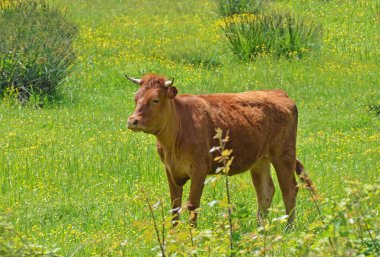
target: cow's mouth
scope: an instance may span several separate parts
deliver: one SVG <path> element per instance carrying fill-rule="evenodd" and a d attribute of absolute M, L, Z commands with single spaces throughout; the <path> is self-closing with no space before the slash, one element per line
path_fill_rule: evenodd
<path fill-rule="evenodd" d="M 127 125 L 127 127 L 128 129 L 133 131 L 134 132 L 142 132 L 146 129 L 145 128 L 140 126 L 134 125 Z"/>
<path fill-rule="evenodd" d="M 131 131 L 135 132 L 139 132 L 144 131 L 140 128 L 129 128 Z"/>

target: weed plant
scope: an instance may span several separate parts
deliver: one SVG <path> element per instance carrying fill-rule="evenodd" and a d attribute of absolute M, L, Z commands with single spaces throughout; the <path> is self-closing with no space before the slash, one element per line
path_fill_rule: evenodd
<path fill-rule="evenodd" d="M 62 256 L 56 253 L 61 249 L 57 248 L 49 248 L 45 246 L 30 242 L 23 236 L 18 233 L 15 229 L 12 223 L 8 219 L 10 218 L 4 213 L 0 212 L 0 256 L 4 257 L 25 256 L 44 256 L 58 257 Z"/>
<path fill-rule="evenodd" d="M 234 205 L 228 202 L 227 196 L 223 199 L 216 199 L 210 202 L 207 207 L 201 210 L 206 213 L 211 208 L 219 208 L 220 218 L 214 225 L 213 230 L 196 230 L 182 223 L 176 229 L 168 230 L 167 241 L 165 245 L 161 241 L 157 240 L 159 247 L 152 248 L 153 252 L 162 248 L 162 256 L 208 256 L 212 255 L 229 256 L 278 256 L 286 249 L 287 254 L 294 256 L 380 256 L 380 230 L 377 225 L 380 221 L 380 208 L 377 204 L 380 200 L 380 186 L 376 184 L 365 184 L 355 181 L 346 181 L 350 186 L 346 188 L 346 197 L 339 199 L 332 197 L 318 200 L 318 208 L 322 208 L 322 215 L 308 226 L 303 232 L 291 231 L 284 232 L 277 228 L 286 225 L 287 215 L 272 218 L 254 232 L 242 232 L 239 216 L 245 213 L 244 207 L 235 206 L 233 215 L 230 208 Z M 156 228 L 156 223 L 169 224 L 170 215 L 156 220 L 152 213 L 154 228 Z M 155 238 L 143 232 L 141 239 L 151 242 L 155 242 Z M 152 231 L 151 224 L 143 230 Z M 158 209 L 162 214 L 162 205 Z M 232 224 L 235 228 L 232 235 Z M 217 183 L 218 179 L 212 179 Z M 149 208 L 154 211 L 150 204 Z M 155 233 L 160 234 L 157 229 Z M 225 184 L 228 191 L 228 184 Z M 161 200 L 156 203 L 161 204 Z"/>
<path fill-rule="evenodd" d="M 241 60 L 246 61 L 252 60 L 259 55 L 270 55 L 300 58 L 310 51 L 319 47 L 321 43 L 322 31 L 321 27 L 308 19 L 296 16 L 291 12 L 284 11 L 280 12 L 272 11 L 268 13 L 258 14 L 245 14 L 232 16 L 224 18 L 221 26 L 224 33 L 230 44 L 232 50 Z"/>
<path fill-rule="evenodd" d="M 38 98 L 33 100 L 42 103 L 45 98 L 51 99 L 57 95 L 57 86 L 68 74 L 75 58 L 72 44 L 76 34 L 76 29 L 74 25 L 66 20 L 66 14 L 57 7 L 45 1 L 29 0 L 21 1 L 0 1 L 0 25 L 1 29 L 0 38 L 0 94 L 6 95 L 10 92 L 16 93 L 22 102 L 28 101 L 31 97 Z"/>

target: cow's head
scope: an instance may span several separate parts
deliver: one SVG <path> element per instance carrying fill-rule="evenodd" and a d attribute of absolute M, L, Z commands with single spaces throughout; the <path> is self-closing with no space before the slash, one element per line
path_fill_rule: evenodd
<path fill-rule="evenodd" d="M 130 81 L 140 86 L 135 95 L 135 112 L 128 118 L 127 125 L 128 129 L 135 131 L 141 131 L 152 134 L 157 134 L 170 119 L 171 101 L 176 96 L 178 91 L 173 85 L 175 79 L 168 80 L 158 75 L 153 74 L 149 74 L 139 79 L 137 79 L 126 76 Z"/>

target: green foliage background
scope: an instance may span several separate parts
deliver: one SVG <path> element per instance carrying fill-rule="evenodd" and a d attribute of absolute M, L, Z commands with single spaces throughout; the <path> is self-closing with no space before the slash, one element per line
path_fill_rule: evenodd
<path fill-rule="evenodd" d="M 380 119 L 368 106 L 380 106 L 380 68 L 379 43 L 380 7 L 376 0 L 321 1 L 301 0 L 276 2 L 277 8 L 285 7 L 316 20 L 324 29 L 323 48 L 300 60 L 264 56 L 250 63 L 242 63 L 232 54 L 220 29 L 220 22 L 216 3 L 212 1 L 128 0 L 91 1 L 83 0 L 61 0 L 58 4 L 69 11 L 69 19 L 78 26 L 79 37 L 74 46 L 79 60 L 76 69 L 59 88 L 64 100 L 41 109 L 22 107 L 6 98 L 0 106 L 0 209 L 26 241 L 54 249 L 61 248 L 59 253 L 65 256 L 152 256 L 156 251 L 149 211 L 139 192 L 143 188 L 153 201 L 162 199 L 169 216 L 169 197 L 165 175 L 155 150 L 155 139 L 151 136 L 126 131 L 125 124 L 128 116 L 133 110 L 133 94 L 136 88 L 125 80 L 123 73 L 138 77 L 150 71 L 173 77 L 180 93 L 200 93 L 233 92 L 260 89 L 283 88 L 297 102 L 299 110 L 298 156 L 321 194 L 320 202 L 326 222 L 334 218 L 340 204 L 330 206 L 331 202 L 348 202 L 360 198 L 363 205 L 379 207 L 378 197 L 353 198 L 346 192 L 347 188 L 361 186 L 349 185 L 347 180 L 357 180 L 364 184 L 378 184 L 380 165 Z M 267 249 L 261 245 L 264 241 L 256 231 L 255 211 L 257 204 L 249 175 L 244 174 L 230 179 L 233 203 L 241 210 L 239 229 L 258 250 L 257 255 L 264 255 L 259 249 L 266 249 L 265 255 L 280 256 L 293 256 L 291 250 L 300 247 L 298 254 L 305 256 L 321 256 L 332 250 L 331 254 L 347 256 L 346 251 L 354 239 L 338 235 L 339 240 L 347 238 L 348 244 L 342 244 L 342 250 L 329 246 L 328 238 L 333 238 L 336 228 L 323 225 L 307 192 L 301 189 L 298 199 L 296 229 L 285 235 L 281 222 L 274 222 L 267 235 L 272 241 L 281 236 L 284 243 Z M 224 199 L 223 183 L 206 186 L 202 201 L 199 233 L 206 234 L 216 228 L 223 219 L 223 206 L 208 206 L 211 201 Z M 269 219 L 277 219 L 283 215 L 283 206 L 278 185 Z M 206 249 L 224 252 L 224 238 L 216 231 L 213 237 L 222 241 L 210 243 Z M 370 228 L 376 228 L 379 216 L 365 219 Z M 350 217 L 339 217 L 351 224 Z M 378 230 L 372 229 L 372 234 L 378 237 Z M 367 247 L 359 237 L 360 247 Z M 186 213 L 181 219 L 186 223 Z"/>

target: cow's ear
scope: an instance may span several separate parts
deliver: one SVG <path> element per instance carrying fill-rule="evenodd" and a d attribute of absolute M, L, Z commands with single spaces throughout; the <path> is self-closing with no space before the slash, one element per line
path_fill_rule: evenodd
<path fill-rule="evenodd" d="M 177 96 L 178 90 L 177 91 L 176 87 L 173 86 L 169 86 L 168 88 L 167 86 L 167 94 L 169 99 L 171 99 L 175 98 L 176 94 Z"/>

